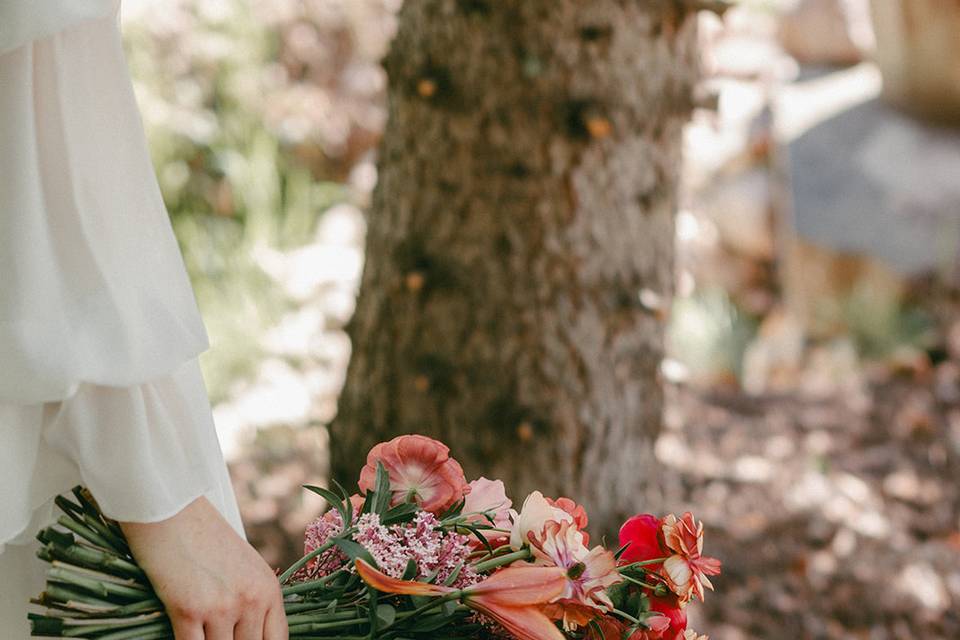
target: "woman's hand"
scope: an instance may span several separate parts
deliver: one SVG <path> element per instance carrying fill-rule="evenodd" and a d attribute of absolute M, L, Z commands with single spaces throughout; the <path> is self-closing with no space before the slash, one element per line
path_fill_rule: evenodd
<path fill-rule="evenodd" d="M 199 498 L 173 517 L 157 523 L 120 523 L 133 553 L 165 605 L 171 619 L 176 640 L 287 640 L 288 632 L 279 583 L 272 571 L 255 550 L 238 535 L 206 498 Z"/>

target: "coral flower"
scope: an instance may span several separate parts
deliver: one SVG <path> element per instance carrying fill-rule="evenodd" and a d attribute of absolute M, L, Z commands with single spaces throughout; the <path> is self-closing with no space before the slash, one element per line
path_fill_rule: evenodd
<path fill-rule="evenodd" d="M 585 530 L 588 524 L 588 517 L 585 508 L 569 498 L 561 497 L 556 500 L 546 499 L 550 505 L 561 509 L 567 513 L 573 518 L 573 522 L 583 535 L 584 540 L 584 544 L 589 544 L 589 535 Z"/>
<path fill-rule="evenodd" d="M 587 640 L 609 640 L 613 639 L 618 640 L 624 637 L 627 629 L 626 625 L 617 618 L 610 616 L 603 616 L 594 620 L 592 625 L 588 628 L 584 637 Z"/>
<path fill-rule="evenodd" d="M 691 512 L 686 512 L 679 520 L 672 513 L 663 519 L 662 530 L 666 546 L 673 554 L 664 562 L 661 574 L 670 589 L 679 596 L 681 605 L 695 597 L 704 600 L 704 587 L 714 589 L 707 576 L 719 574 L 721 565 L 719 560 L 701 555 L 703 544 L 703 525 L 695 520 Z"/>
<path fill-rule="evenodd" d="M 625 637 L 631 626 L 618 618 L 607 616 L 595 619 L 584 637 L 587 640 L 619 640 Z M 670 627 L 668 619 L 661 615 L 652 615 L 644 619 L 645 629 L 640 629 L 629 635 L 628 640 L 683 640 L 682 634 L 670 635 Z"/>
<path fill-rule="evenodd" d="M 462 590 L 464 604 L 494 619 L 519 640 L 564 640 L 564 636 L 542 609 L 545 604 L 559 596 L 564 590 L 567 581 L 563 571 L 554 567 L 534 567 L 526 566 L 501 569 L 478 584 Z M 459 591 L 447 586 L 422 582 L 401 580 L 389 577 L 362 560 L 357 559 L 355 563 L 358 575 L 369 585 L 381 592 L 418 596 L 442 596 Z"/>
<path fill-rule="evenodd" d="M 529 544 L 529 533 L 541 534 L 547 522 L 573 522 L 574 518 L 563 509 L 552 505 L 539 491 L 533 491 L 525 500 L 519 513 L 513 512 L 514 520 L 510 540 L 510 546 L 515 549 L 519 549 Z"/>
<path fill-rule="evenodd" d="M 555 566 L 564 569 L 567 579 L 565 592 L 547 608 L 547 613 L 557 619 L 562 619 L 565 630 L 575 630 L 612 609 L 613 605 L 605 590 L 623 579 L 617 571 L 614 554 L 600 546 L 588 549 L 584 543 L 584 538 L 573 522 L 548 521 L 539 535 L 532 532 L 528 534 L 535 563 L 542 566 Z"/>
<path fill-rule="evenodd" d="M 510 509 L 513 502 L 506 496 L 504 483 L 500 480 L 490 480 L 482 477 L 470 483 L 470 491 L 466 497 L 462 512 L 469 521 L 481 524 L 491 524 L 486 515 L 492 519 L 494 527 L 503 531 L 484 529 L 480 531 L 489 544 L 496 546 L 505 542 L 509 539 L 511 525 L 510 518 Z"/>
<path fill-rule="evenodd" d="M 375 488 L 377 462 L 383 464 L 389 476 L 394 505 L 412 500 L 431 513 L 440 513 L 462 499 L 470 491 L 459 463 L 449 456 L 449 448 L 440 442 L 422 435 L 402 435 L 388 442 L 377 444 L 368 454 L 366 464 L 361 472 L 359 486 L 363 494 Z"/>

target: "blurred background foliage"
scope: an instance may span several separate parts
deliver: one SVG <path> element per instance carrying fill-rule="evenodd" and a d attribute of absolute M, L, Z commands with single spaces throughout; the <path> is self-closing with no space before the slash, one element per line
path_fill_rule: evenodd
<path fill-rule="evenodd" d="M 379 64 L 390 36 L 397 3 L 386 0 L 348 0 L 341 2 L 245 2 L 240 0 L 132 2 L 124 6 L 128 55 L 158 176 L 214 347 L 204 358 L 203 366 L 214 402 L 228 398 L 230 387 L 250 378 L 265 355 L 261 338 L 297 305 L 263 266 L 274 252 L 287 252 L 312 243 L 321 216 L 337 203 L 363 206 L 371 186 L 369 177 L 350 174 L 369 153 L 383 127 L 384 76 Z"/>

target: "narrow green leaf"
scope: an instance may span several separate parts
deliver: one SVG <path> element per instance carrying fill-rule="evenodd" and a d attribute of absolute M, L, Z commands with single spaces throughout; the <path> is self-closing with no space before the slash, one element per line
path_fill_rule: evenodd
<path fill-rule="evenodd" d="M 376 616 L 379 622 L 383 626 L 392 625 L 396 618 L 396 609 L 392 605 L 386 604 L 379 604 L 376 608 Z"/>
<path fill-rule="evenodd" d="M 373 512 L 382 516 L 388 511 L 391 502 L 392 496 L 390 488 L 390 481 L 389 476 L 382 462 L 378 461 L 377 465 L 375 487 L 375 502 L 373 508 Z"/>
<path fill-rule="evenodd" d="M 304 488 L 322 497 L 327 501 L 331 508 L 334 508 L 341 516 L 345 527 L 350 526 L 350 520 L 348 519 L 351 514 L 347 507 L 344 505 L 344 501 L 334 492 L 326 488 L 309 485 L 303 485 Z"/>
<path fill-rule="evenodd" d="M 352 560 L 362 559 L 367 562 L 372 566 L 376 567 L 377 565 L 375 561 L 368 551 L 360 544 L 352 540 L 345 538 L 334 538 L 333 543 L 339 548 Z"/>

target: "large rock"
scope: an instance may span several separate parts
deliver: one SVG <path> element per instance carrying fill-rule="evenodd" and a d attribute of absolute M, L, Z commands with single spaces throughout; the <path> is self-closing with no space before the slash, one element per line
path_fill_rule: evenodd
<path fill-rule="evenodd" d="M 784 277 L 788 300 L 809 326 L 828 333 L 842 328 L 853 304 L 877 309 L 880 314 L 896 308 L 904 280 L 931 272 L 956 281 L 960 233 L 960 131 L 925 124 L 887 106 L 870 91 L 858 102 L 848 103 L 787 142 L 784 152 L 790 183 L 784 239 L 786 269 Z M 847 89 L 827 85 L 826 95 L 840 95 Z M 804 101 L 803 90 L 794 88 L 793 100 Z M 862 82 L 864 78 L 848 73 L 849 82 Z"/>
<path fill-rule="evenodd" d="M 800 62 L 806 64 L 847 65 L 858 63 L 872 47 L 873 37 L 867 0 L 799 0 L 792 9 L 785 13 L 781 21 L 779 37 L 782 45 L 786 51 Z"/>
<path fill-rule="evenodd" d="M 877 58 L 884 78 L 884 97 L 892 103 L 909 111 L 937 120 L 960 122 L 960 3 L 942 0 L 872 0 L 873 18 L 877 39 Z"/>

